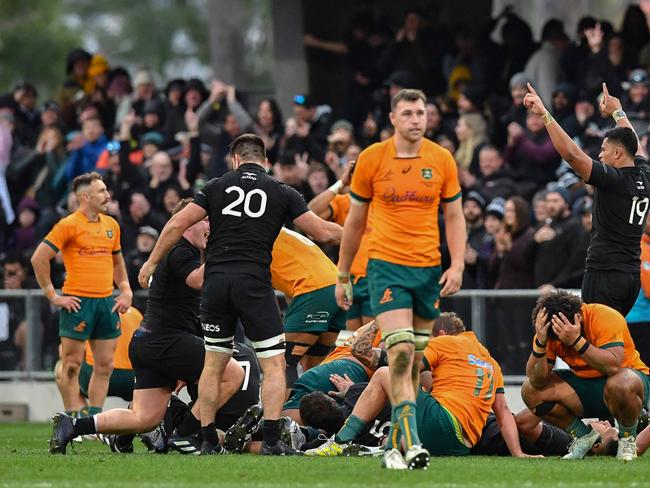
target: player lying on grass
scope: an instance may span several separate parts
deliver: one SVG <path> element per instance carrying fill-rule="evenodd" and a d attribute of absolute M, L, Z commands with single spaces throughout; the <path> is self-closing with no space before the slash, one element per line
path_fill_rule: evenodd
<path fill-rule="evenodd" d="M 575 438 L 565 459 L 582 459 L 600 437 L 599 432 L 581 422 L 582 418 L 614 417 L 619 423 L 617 458 L 628 462 L 637 456 L 636 437 L 638 419 L 643 405 L 647 405 L 650 380 L 647 367 L 641 360 L 632 340 L 625 320 L 621 314 L 612 308 L 602 304 L 584 304 L 579 297 L 561 290 L 540 297 L 533 311 L 535 334 L 532 351 L 526 367 L 527 379 L 522 387 L 522 398 L 530 410 L 539 417 L 563 429 Z M 557 357 L 569 364 L 570 370 L 552 370 Z"/>
<path fill-rule="evenodd" d="M 283 415 L 288 416 L 300 424 L 303 424 L 299 411 L 301 398 L 314 391 L 328 392 L 336 389 L 336 384 L 332 377 L 350 378 L 352 382 L 356 383 L 368 381 L 380 364 L 381 351 L 378 347 L 382 337 L 374 321 L 357 330 L 345 343 L 331 352 L 321 364 L 305 372 L 294 384 L 291 390 L 289 398 L 285 403 L 283 409 Z"/>
<path fill-rule="evenodd" d="M 180 379 L 191 385 L 197 383 L 203 368 L 205 349 L 203 339 L 197 335 L 201 330 L 199 318 L 200 304 L 200 292 L 203 282 L 204 267 L 201 263 L 201 251 L 205 249 L 210 226 L 206 220 L 201 220 L 187 229 L 183 236 L 165 256 L 154 274 L 143 323 L 135 332 L 129 347 L 129 357 L 136 373 L 135 389 L 130 409 L 115 409 L 89 417 L 75 419 L 64 413 L 55 414 L 52 438 L 50 440 L 50 453 L 65 453 L 67 444 L 76 436 L 96 433 L 111 434 L 122 434 L 111 438 L 112 448 L 121 452 L 133 450 L 132 442 L 135 434 L 149 432 L 159 425 L 165 414 L 171 395 Z M 228 363 L 222 386 L 224 393 L 221 397 L 219 408 L 239 389 L 245 378 L 245 371 L 232 358 Z M 198 404 L 194 404 L 193 413 L 188 414 L 179 427 L 183 431 L 192 432 L 200 428 Z M 174 213 L 180 212 L 191 200 L 185 198 L 174 208 Z"/>
<path fill-rule="evenodd" d="M 526 456 L 521 450 L 515 421 L 505 401 L 502 376 L 500 368 L 472 332 L 466 331 L 462 321 L 455 313 L 443 313 L 434 321 L 432 338 L 424 352 L 425 371 L 430 372 L 430 379 L 422 382 L 428 393 L 421 389 L 417 396 L 417 429 L 424 446 L 432 455 L 467 455 L 478 440 L 490 410 L 494 409 L 500 422 L 504 437 L 513 455 Z M 306 455 L 327 456 L 343 454 L 346 449 L 378 414 L 385 405 L 389 395 L 389 381 L 388 368 L 379 368 L 362 394 L 342 429 L 321 447 L 308 451 Z M 394 437 L 391 441 L 392 449 L 398 450 L 402 445 L 401 440 Z M 408 469 L 405 461 L 400 469 Z"/>

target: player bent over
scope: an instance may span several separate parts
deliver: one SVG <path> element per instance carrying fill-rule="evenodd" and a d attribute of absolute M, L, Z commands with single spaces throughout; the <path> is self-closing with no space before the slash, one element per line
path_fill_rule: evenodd
<path fill-rule="evenodd" d="M 623 316 L 613 308 L 600 304 L 584 304 L 580 298 L 561 290 L 541 297 L 533 311 L 535 334 L 532 352 L 526 367 L 527 379 L 522 387 L 522 398 L 530 410 L 539 417 L 563 429 L 575 438 L 565 459 L 582 459 L 599 439 L 598 432 L 582 422 L 582 418 L 613 416 L 619 423 L 617 458 L 627 462 L 637 458 L 636 435 L 638 418 L 643 405 L 647 404 L 650 382 L 648 367 L 640 360 Z M 558 357 L 569 365 L 570 370 L 553 371 L 553 365 Z"/>
<path fill-rule="evenodd" d="M 416 400 L 416 419 L 417 431 L 424 447 L 434 456 L 467 455 L 479 439 L 491 408 L 500 416 L 505 440 L 513 454 L 522 455 L 515 421 L 505 402 L 502 376 L 500 367 L 471 331 L 466 331 L 462 321 L 455 313 L 443 313 L 434 321 L 432 338 L 424 352 L 425 369 L 430 371 L 432 376 L 432 389 L 427 393 L 419 388 Z M 381 411 L 390 392 L 389 372 L 387 368 L 380 368 L 375 374 L 340 431 L 331 439 L 320 447 L 306 452 L 307 455 L 323 456 L 340 455 Z M 412 469 L 403 458 L 389 455 L 394 469 Z M 390 434 L 394 438 L 387 441 L 397 445 L 397 432 L 393 429 Z M 408 436 L 410 431 L 405 431 L 404 436 Z"/>
<path fill-rule="evenodd" d="M 201 251 L 205 249 L 209 225 L 204 219 L 185 230 L 183 236 L 165 256 L 153 277 L 143 322 L 140 328 L 136 330 L 129 347 L 129 356 L 136 375 L 135 388 L 131 409 L 114 409 L 91 417 L 75 419 L 61 412 L 54 417 L 53 435 L 50 441 L 50 453 L 65 453 L 67 444 L 76 436 L 95 433 L 114 434 L 125 434 L 111 438 L 111 449 L 122 452 L 131 452 L 134 434 L 148 432 L 155 428 L 163 419 L 172 393 L 179 379 L 191 384 L 198 382 L 203 367 L 204 357 L 204 342 L 198 335 L 199 327 L 200 290 L 203 283 L 204 267 L 201 263 Z M 228 363 L 222 387 L 224 391 L 223 402 L 238 389 L 244 379 L 244 370 L 233 360 Z M 179 429 L 191 432 L 199 429 L 197 406 L 193 414 L 187 415 Z M 187 199 L 180 202 L 174 210 L 176 214 L 191 201 Z"/>

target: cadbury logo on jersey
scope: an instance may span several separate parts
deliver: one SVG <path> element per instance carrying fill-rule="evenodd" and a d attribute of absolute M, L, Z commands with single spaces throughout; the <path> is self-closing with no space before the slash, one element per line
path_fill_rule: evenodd
<path fill-rule="evenodd" d="M 95 247 L 84 247 L 79 249 L 79 255 L 86 256 L 105 256 L 111 254 L 111 250 L 107 248 Z"/>
<path fill-rule="evenodd" d="M 390 203 L 412 202 L 427 203 L 435 203 L 436 197 L 432 195 L 424 195 L 418 194 L 418 192 L 414 190 L 408 190 L 401 194 L 397 193 L 394 187 L 392 187 L 385 191 L 382 196 L 383 200 Z"/>

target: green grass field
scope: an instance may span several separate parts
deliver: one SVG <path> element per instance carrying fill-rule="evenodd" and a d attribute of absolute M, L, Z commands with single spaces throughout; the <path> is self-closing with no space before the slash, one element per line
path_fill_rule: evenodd
<path fill-rule="evenodd" d="M 94 488 L 108 486 L 147 488 L 161 486 L 183 487 L 211 484 L 226 488 L 254 486 L 286 488 L 295 487 L 378 487 L 382 486 L 435 487 L 579 487 L 631 487 L 650 486 L 650 457 L 646 456 L 626 465 L 613 459 L 591 458 L 576 462 L 569 462 L 558 459 L 518 459 L 477 457 L 463 458 L 436 458 L 427 471 L 407 472 L 392 472 L 381 469 L 378 459 L 340 458 L 329 459 L 309 458 L 266 458 L 250 455 L 229 455 L 209 457 L 182 456 L 177 454 L 157 455 L 147 453 L 140 443 L 136 443 L 136 452 L 131 455 L 112 454 L 100 442 L 86 442 L 79 444 L 65 456 L 53 456 L 46 451 L 50 428 L 47 424 L 0 424 L 0 486 L 77 487 L 90 486 Z"/>

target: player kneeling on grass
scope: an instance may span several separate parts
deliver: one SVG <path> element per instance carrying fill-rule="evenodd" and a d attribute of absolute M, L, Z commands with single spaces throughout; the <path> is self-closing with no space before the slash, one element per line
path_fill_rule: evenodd
<path fill-rule="evenodd" d="M 143 317 L 141 313 L 134 307 L 130 307 L 125 313 L 120 313 L 121 334 L 117 341 L 117 344 L 113 359 L 114 367 L 109 380 L 107 396 L 112 397 L 119 397 L 126 401 L 131 401 L 133 396 L 133 386 L 135 374 L 128 355 L 129 344 L 135 330 L 139 327 Z M 77 398 L 73 399 L 72 410 L 77 412 L 80 418 L 88 415 L 87 399 L 89 395 L 89 386 L 93 371 L 94 361 L 91 348 L 87 340 L 84 360 L 81 364 L 79 375 L 79 393 Z M 58 361 L 55 367 L 55 379 L 60 393 L 62 388 L 61 384 L 63 371 L 62 362 Z"/>
<path fill-rule="evenodd" d="M 64 413 L 57 414 L 54 418 L 53 434 L 50 440 L 50 453 L 65 453 L 68 443 L 76 436 L 96 433 L 111 434 L 120 434 L 109 439 L 112 450 L 131 453 L 134 435 L 151 431 L 163 420 L 170 399 L 179 379 L 191 385 L 199 380 L 204 364 L 205 348 L 203 339 L 196 334 L 200 331 L 200 291 L 203 285 L 204 267 L 201 263 L 201 251 L 205 249 L 210 226 L 206 220 L 201 220 L 188 228 L 164 257 L 154 273 L 143 322 L 135 332 L 129 346 L 129 356 L 136 375 L 133 399 L 130 409 L 115 409 L 89 417 L 75 419 Z M 221 386 L 223 390 L 220 407 L 239 389 L 246 376 L 242 368 L 232 357 L 228 362 Z M 186 417 L 179 428 L 188 433 L 196 432 L 200 429 L 198 403 Z M 175 207 L 174 213 L 178 212 L 191 201 L 185 198 Z"/>
<path fill-rule="evenodd" d="M 584 304 L 580 298 L 561 290 L 541 297 L 533 311 L 535 331 L 533 350 L 526 367 L 527 379 L 522 387 L 522 399 L 535 415 L 565 430 L 575 438 L 565 459 L 582 459 L 599 439 L 599 432 L 581 422 L 582 418 L 613 416 L 619 423 L 617 458 L 628 462 L 637 457 L 636 436 L 638 419 L 643 405 L 647 404 L 650 382 L 648 367 L 642 362 L 632 340 L 625 320 L 621 314 L 612 308 L 601 304 Z M 557 357 L 569 364 L 570 370 L 552 371 Z"/>
<path fill-rule="evenodd" d="M 432 337 L 424 352 L 425 371 L 431 371 L 431 380 L 422 382 L 430 391 L 419 390 L 416 399 L 417 410 L 416 420 L 418 433 L 424 447 L 433 455 L 467 455 L 480 436 L 491 408 L 501 419 L 504 436 L 513 455 L 522 455 L 515 421 L 505 401 L 501 369 L 484 346 L 479 343 L 472 331 L 466 331 L 461 319 L 455 313 L 444 313 L 434 320 Z M 346 449 L 379 413 L 387 401 L 390 390 L 388 368 L 379 368 L 360 397 L 342 429 L 331 439 L 320 447 L 306 452 L 307 455 L 328 456 L 345 454 Z M 396 434 L 388 437 L 386 451 L 399 451 L 402 445 L 401 440 Z M 407 469 L 407 463 L 402 461 L 401 466 L 392 469 Z M 409 432 L 405 428 L 404 435 Z"/>

